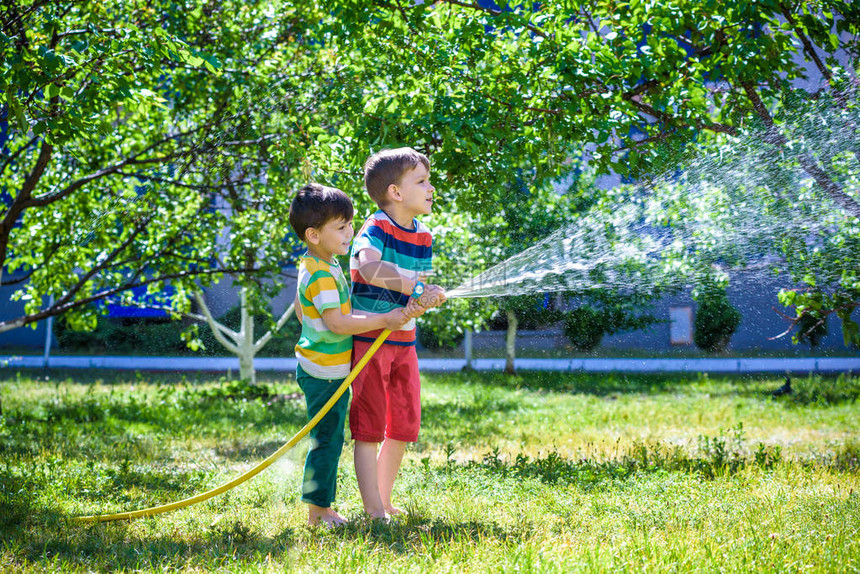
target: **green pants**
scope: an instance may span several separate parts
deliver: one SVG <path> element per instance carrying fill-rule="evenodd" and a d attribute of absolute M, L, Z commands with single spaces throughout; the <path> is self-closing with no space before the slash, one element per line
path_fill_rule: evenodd
<path fill-rule="evenodd" d="M 344 429 L 349 400 L 348 388 L 330 410 L 310 432 L 311 444 L 305 462 L 301 501 L 323 507 L 330 507 L 335 497 L 338 464 L 344 441 Z M 330 380 L 318 379 L 307 374 L 299 365 L 297 371 L 297 382 L 305 395 L 308 420 L 314 417 L 325 403 L 331 398 L 344 379 L 334 379 Z"/>

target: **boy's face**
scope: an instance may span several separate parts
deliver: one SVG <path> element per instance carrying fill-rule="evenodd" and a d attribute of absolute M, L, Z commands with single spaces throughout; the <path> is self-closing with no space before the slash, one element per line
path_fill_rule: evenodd
<path fill-rule="evenodd" d="M 433 194 L 435 189 L 430 182 L 430 174 L 427 168 L 420 164 L 405 173 L 401 179 L 400 185 L 396 187 L 400 195 L 403 206 L 412 216 L 431 213 L 433 198 Z"/>
<path fill-rule="evenodd" d="M 334 254 L 341 255 L 346 255 L 349 251 L 350 244 L 354 236 L 354 230 L 352 221 L 337 218 L 329 221 L 319 228 L 308 228 L 306 234 L 306 238 L 309 244 L 315 247 L 318 252 L 327 258 Z"/>

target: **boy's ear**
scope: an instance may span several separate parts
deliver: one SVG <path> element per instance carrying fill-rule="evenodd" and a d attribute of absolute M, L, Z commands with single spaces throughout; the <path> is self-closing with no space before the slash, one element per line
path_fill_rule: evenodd
<path fill-rule="evenodd" d="M 310 244 L 317 245 L 319 244 L 320 238 L 319 232 L 316 228 L 310 227 L 306 229 L 305 236 L 305 241 Z"/>
<path fill-rule="evenodd" d="M 403 197 L 398 186 L 395 184 L 390 184 L 387 189 L 387 195 L 390 201 L 399 202 L 403 200 Z"/>

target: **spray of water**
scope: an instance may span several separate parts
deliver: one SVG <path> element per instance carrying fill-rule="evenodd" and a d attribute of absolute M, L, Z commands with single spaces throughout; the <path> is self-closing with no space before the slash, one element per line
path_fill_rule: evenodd
<path fill-rule="evenodd" d="M 846 235 L 858 235 L 856 220 L 819 188 L 797 162 L 797 155 L 808 152 L 824 164 L 849 196 L 860 202 L 860 164 L 855 153 L 845 153 L 859 138 L 860 116 L 840 108 L 813 105 L 791 121 L 794 150 L 782 151 L 766 144 L 761 133 L 738 139 L 730 146 L 683 163 L 681 170 L 617 194 L 528 249 L 467 280 L 449 292 L 449 297 L 484 297 L 560 291 L 586 292 L 595 288 L 642 294 L 696 283 L 704 275 L 725 274 L 755 266 L 786 266 L 780 251 L 790 244 L 819 253 L 827 249 L 836 250 Z M 843 265 L 860 266 L 860 254 L 839 253 Z"/>
<path fill-rule="evenodd" d="M 568 291 L 580 291 L 599 288 L 616 289 L 626 286 L 642 288 L 660 281 L 656 271 L 657 256 L 668 247 L 667 240 L 671 238 L 636 222 L 641 221 L 640 206 L 630 203 L 622 206 L 612 214 L 590 213 L 577 221 L 556 231 L 530 248 L 473 277 L 448 293 L 448 297 L 481 297 L 519 295 L 537 292 Z"/>

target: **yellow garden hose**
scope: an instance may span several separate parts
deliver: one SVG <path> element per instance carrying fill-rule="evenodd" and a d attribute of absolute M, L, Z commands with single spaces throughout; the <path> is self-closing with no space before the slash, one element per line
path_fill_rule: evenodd
<path fill-rule="evenodd" d="M 255 467 L 227 483 L 208 491 L 177 502 L 144 509 L 113 514 L 75 517 L 71 520 L 78 522 L 104 522 L 145 517 L 180 509 L 209 499 L 230 490 L 255 476 L 264 470 L 297 444 L 304 437 L 309 433 L 339 399 L 392 331 L 386 329 L 377 338 L 362 358 L 355 366 L 334 394 L 313 418 L 294 436 L 285 444 Z"/>

